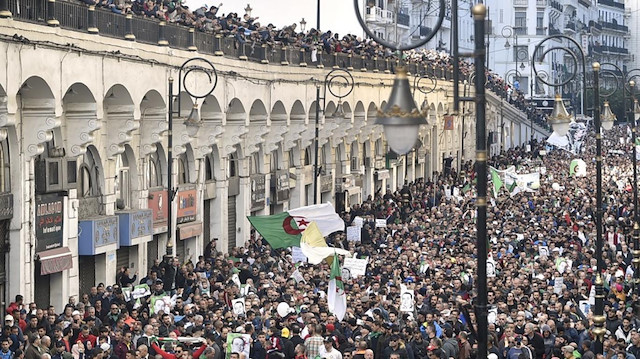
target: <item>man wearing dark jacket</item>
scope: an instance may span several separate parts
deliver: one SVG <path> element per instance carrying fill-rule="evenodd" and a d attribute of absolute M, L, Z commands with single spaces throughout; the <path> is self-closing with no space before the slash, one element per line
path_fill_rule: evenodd
<path fill-rule="evenodd" d="M 413 352 L 415 359 L 420 359 L 427 358 L 428 350 L 428 343 L 424 340 L 421 332 L 417 330 L 417 332 L 413 334 L 413 338 L 409 344 Z"/>
<path fill-rule="evenodd" d="M 534 324 L 528 322 L 525 326 L 525 335 L 528 339 L 529 345 L 532 345 L 535 350 L 535 359 L 542 359 L 545 353 L 545 348 L 544 339 L 541 334 L 535 331 Z"/>
<path fill-rule="evenodd" d="M 453 329 L 447 327 L 444 331 L 443 343 L 442 348 L 447 359 L 448 358 L 458 359 L 459 349 L 458 343 L 453 334 Z"/>
<path fill-rule="evenodd" d="M 400 339 L 398 335 L 390 335 L 388 345 L 384 350 L 382 358 L 385 359 L 390 359 L 391 353 L 399 354 L 400 359 L 408 359 L 406 348 L 400 347 Z"/>

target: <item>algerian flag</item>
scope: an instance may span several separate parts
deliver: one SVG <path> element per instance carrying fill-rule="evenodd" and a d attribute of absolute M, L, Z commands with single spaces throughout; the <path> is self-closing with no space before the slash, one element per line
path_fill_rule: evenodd
<path fill-rule="evenodd" d="M 586 176 L 586 163 L 584 160 L 580 159 L 573 159 L 570 164 L 569 175 L 571 176 L 582 177 Z"/>
<path fill-rule="evenodd" d="M 342 321 L 345 315 L 347 306 L 346 299 L 346 295 L 344 289 L 344 284 L 342 280 L 342 271 L 340 267 L 338 255 L 334 253 L 333 261 L 331 267 L 330 281 L 328 285 L 328 306 L 330 311 L 337 317 L 339 321 Z"/>
<path fill-rule="evenodd" d="M 508 190 L 511 194 L 517 187 L 517 182 L 515 181 L 513 181 L 509 187 Z"/>
<path fill-rule="evenodd" d="M 344 231 L 344 221 L 339 217 L 331 203 L 325 203 L 323 204 L 313 205 L 290 210 L 286 212 L 278 214 L 266 216 L 247 216 L 248 219 L 254 227 L 274 249 L 281 248 L 286 248 L 294 246 L 299 247 L 302 234 L 311 222 L 316 222 L 320 232 L 325 236 L 337 231 Z"/>
<path fill-rule="evenodd" d="M 496 169 L 492 167 L 490 167 L 491 179 L 493 184 L 494 196 L 496 196 L 503 185 L 502 178 L 501 180 L 500 175 Z"/>
<path fill-rule="evenodd" d="M 640 146 L 640 138 L 637 137 L 635 140 L 635 144 L 636 146 Z"/>
<path fill-rule="evenodd" d="M 318 228 L 316 222 L 311 222 L 304 232 L 302 234 L 302 238 L 300 243 L 300 247 L 304 255 L 307 257 L 308 263 L 314 264 L 318 264 L 328 257 L 337 254 L 350 256 L 350 252 L 340 248 L 328 247 L 324 237 Z"/>
<path fill-rule="evenodd" d="M 463 186 L 462 191 L 462 193 L 465 194 L 471 189 L 471 187 L 469 183 L 467 183 Z"/>
<path fill-rule="evenodd" d="M 570 166 L 569 174 L 570 176 L 574 176 L 576 169 L 578 165 L 578 163 L 577 159 L 575 159 L 571 161 Z"/>

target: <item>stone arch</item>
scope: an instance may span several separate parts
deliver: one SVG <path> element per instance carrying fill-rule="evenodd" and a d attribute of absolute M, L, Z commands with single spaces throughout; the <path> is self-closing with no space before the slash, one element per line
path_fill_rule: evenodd
<path fill-rule="evenodd" d="M 184 119 L 188 118 L 194 105 L 194 103 L 190 95 L 184 91 L 180 93 L 174 100 L 173 106 L 173 110 L 179 115 L 177 116 Z M 175 121 L 175 114 L 174 119 Z"/>
<path fill-rule="evenodd" d="M 251 122 L 255 119 L 262 120 L 266 120 L 267 115 L 267 111 L 265 106 L 263 102 L 259 99 L 258 99 L 253 102 L 251 106 L 249 116 Z"/>
<path fill-rule="evenodd" d="M 292 118 L 295 117 L 304 117 L 306 114 L 306 110 L 305 112 L 304 106 L 300 100 L 296 100 L 293 104 L 291 108 L 290 115 Z"/>
<path fill-rule="evenodd" d="M 357 117 L 365 117 L 366 114 L 363 102 L 358 100 L 353 111 L 354 116 Z"/>
<path fill-rule="evenodd" d="M 316 101 L 312 101 L 309 107 L 308 115 L 307 118 L 311 121 L 315 121 L 316 109 L 316 105 L 317 105 Z M 326 118 L 328 113 L 334 113 L 328 111 L 329 107 L 328 104 L 334 102 L 330 101 L 326 103 L 325 104 L 324 113 L 322 108 L 320 108 L 319 117 L 321 121 L 323 116 L 323 114 Z M 334 109 L 335 111 L 335 106 Z"/>
<path fill-rule="evenodd" d="M 162 134 L 167 128 L 167 112 L 166 103 L 163 96 L 157 90 L 149 90 L 143 97 L 140 103 L 140 147 L 140 157 L 143 158 L 155 152 L 159 144 L 162 140 Z"/>
<path fill-rule="evenodd" d="M 0 192 L 11 192 L 11 154 L 20 152 L 16 149 L 18 142 L 14 126 L 11 126 L 7 115 L 8 111 L 7 107 L 8 97 L 4 89 L 0 84 Z"/>
<path fill-rule="evenodd" d="M 86 151 L 86 145 L 94 141 L 93 133 L 102 127 L 98 117 L 96 100 L 90 89 L 85 85 L 81 83 L 74 83 L 66 91 L 62 101 L 63 110 L 65 121 L 62 129 L 64 134 L 65 148 L 70 156 L 78 156 L 82 154 Z"/>
<path fill-rule="evenodd" d="M 233 98 L 230 102 L 226 112 L 226 120 L 231 121 L 246 122 L 246 111 L 244 106 L 241 101 L 237 98 Z"/>
<path fill-rule="evenodd" d="M 378 109 L 377 105 L 373 102 L 370 102 L 367 108 L 367 112 L 366 115 L 368 120 L 377 117 L 377 113 Z"/>
<path fill-rule="evenodd" d="M 346 119 L 352 119 L 353 115 L 353 111 L 351 106 L 349 102 L 345 101 L 342 104 L 344 113 Z"/>
<path fill-rule="evenodd" d="M 336 104 L 332 101 L 328 101 L 325 106 L 324 116 L 325 118 L 332 117 L 333 117 L 334 114 L 336 110 Z M 315 109 L 315 103 L 314 101 L 313 106 Z"/>
<path fill-rule="evenodd" d="M 222 119 L 223 112 L 219 103 L 218 99 L 212 95 L 208 95 L 204 100 L 201 107 L 201 115 L 203 120 L 207 120 L 211 119 L 220 120 Z"/>
<path fill-rule="evenodd" d="M 23 148 L 28 155 L 32 157 L 41 154 L 45 151 L 45 144 L 49 142 L 49 146 L 62 148 L 63 142 L 63 138 L 60 129 L 60 120 L 56 118 L 56 99 L 50 87 L 45 80 L 37 76 L 32 76 L 23 82 L 20 87 L 17 95 L 24 128 L 30 129 L 24 132 L 22 142 Z"/>
<path fill-rule="evenodd" d="M 123 85 L 117 84 L 107 90 L 103 101 L 105 124 L 107 132 L 107 141 L 106 145 L 108 157 L 113 157 L 124 152 L 124 144 L 130 143 L 132 139 L 131 133 L 135 130 L 139 128 L 139 122 L 134 119 L 134 103 L 128 90 Z"/>

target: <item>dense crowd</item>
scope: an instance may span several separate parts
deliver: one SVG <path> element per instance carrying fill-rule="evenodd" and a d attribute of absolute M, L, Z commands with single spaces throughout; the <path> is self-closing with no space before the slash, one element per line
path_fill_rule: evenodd
<path fill-rule="evenodd" d="M 167 256 L 153 264 L 146 277 L 140 278 L 123 267 L 111 285 L 99 284 L 76 300 L 72 297 L 64 308 L 42 307 L 24 301 L 20 295 L 7 307 L 0 343 L 0 359 L 22 358 L 33 359 L 221 359 L 327 358 L 338 359 L 468 359 L 476 357 L 475 315 L 471 308 L 476 296 L 474 174 L 472 162 L 466 162 L 461 170 L 435 174 L 432 180 L 411 182 L 396 191 L 382 190 L 341 215 L 348 226 L 363 218 L 360 242 L 348 241 L 342 232 L 329 236 L 329 244 L 349 249 L 355 258 L 369 258 L 365 275 L 344 278 L 347 301 L 347 315 L 340 321 L 327 309 L 328 264 L 295 263 L 289 249 L 273 250 L 255 234 L 245 245 L 225 254 L 218 251 L 214 239 L 196 261 Z M 510 196 L 505 190 L 490 198 L 488 221 L 489 254 L 495 268 L 489 280 L 489 359 L 594 359 L 593 313 L 589 306 L 595 275 L 595 213 L 594 138 L 587 137 L 583 154 L 573 154 L 538 143 L 509 150 L 490 159 L 498 170 L 515 165 L 520 173 L 541 172 L 540 188 Z M 636 359 L 640 353 L 639 297 L 633 283 L 631 227 L 634 213 L 630 177 L 631 167 L 628 132 L 618 128 L 606 134 L 603 188 L 606 334 L 602 359 Z M 578 157 L 588 163 L 585 177 L 570 177 L 569 162 Z M 401 294 L 409 290 L 414 293 L 409 312 L 402 308 Z M 379 218 L 386 218 L 385 228 L 374 225 Z"/>

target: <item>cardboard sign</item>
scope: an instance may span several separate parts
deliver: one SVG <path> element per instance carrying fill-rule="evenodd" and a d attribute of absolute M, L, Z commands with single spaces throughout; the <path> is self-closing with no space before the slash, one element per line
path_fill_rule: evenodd
<path fill-rule="evenodd" d="M 549 257 L 549 251 L 548 246 L 540 246 L 539 249 L 539 254 L 540 256 L 544 256 Z"/>
<path fill-rule="evenodd" d="M 307 262 L 307 258 L 302 251 L 303 250 L 299 247 L 293 246 L 295 247 L 291 247 L 291 250 L 293 263 L 303 262 L 305 263 Z"/>
<path fill-rule="evenodd" d="M 347 240 L 351 242 L 360 242 L 361 240 L 361 227 L 355 226 L 349 226 L 351 227 L 347 227 Z"/>
<path fill-rule="evenodd" d="M 386 228 L 387 224 L 387 223 L 386 219 L 376 219 L 376 228 Z"/>
<path fill-rule="evenodd" d="M 245 299 L 243 298 L 236 298 L 238 299 L 233 299 L 232 302 L 233 313 L 238 316 L 243 315 L 245 315 Z"/>
<path fill-rule="evenodd" d="M 403 284 L 401 289 L 400 304 L 400 311 L 403 312 L 412 312 L 415 310 L 414 291 L 411 289 L 406 288 Z"/>
<path fill-rule="evenodd" d="M 564 282 L 564 278 L 562 277 L 557 277 L 555 278 L 554 279 L 554 287 L 553 289 L 554 293 L 558 294 L 562 294 L 563 286 Z"/>
<path fill-rule="evenodd" d="M 364 219 L 362 217 L 356 216 L 353 221 L 352 224 L 352 225 L 360 228 L 363 227 Z"/>
<path fill-rule="evenodd" d="M 352 277 L 363 276 L 365 275 L 368 262 L 368 259 L 348 258 L 344 258 L 343 268 L 349 269 Z"/>

